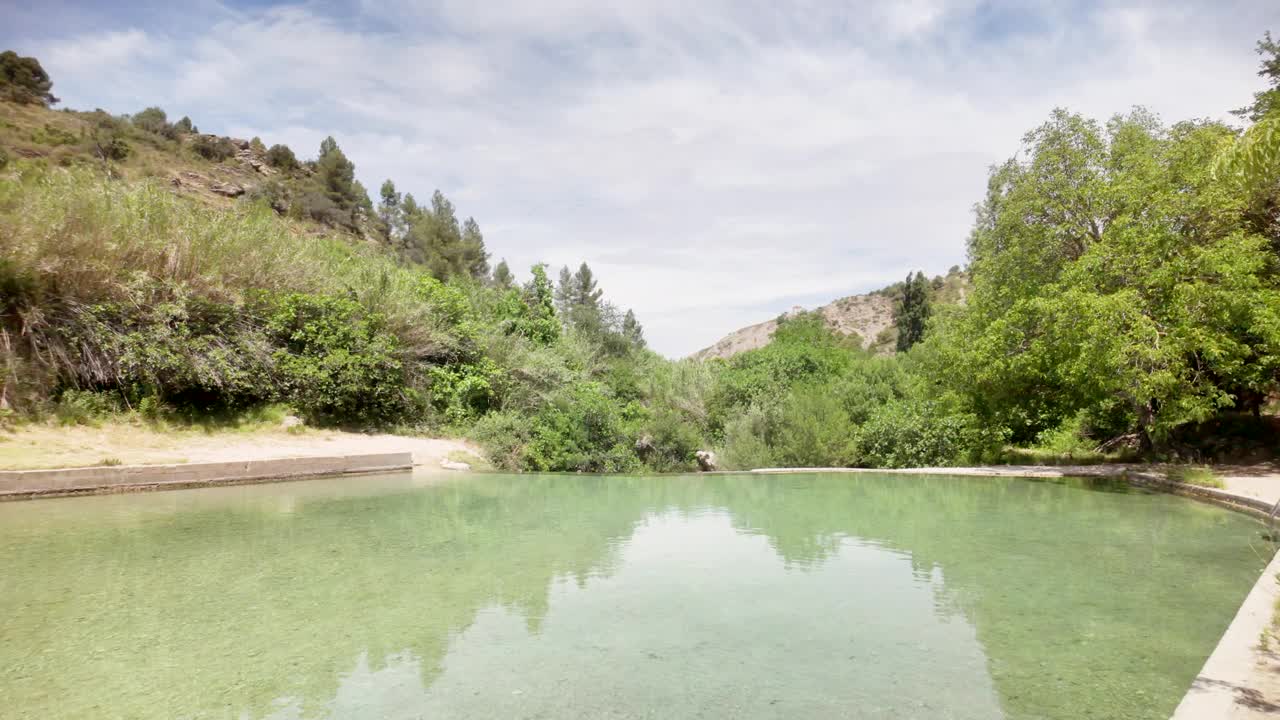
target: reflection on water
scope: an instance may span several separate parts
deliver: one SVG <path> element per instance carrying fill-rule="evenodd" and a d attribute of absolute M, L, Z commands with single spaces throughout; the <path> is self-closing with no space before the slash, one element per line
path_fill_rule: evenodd
<path fill-rule="evenodd" d="M 1170 713 L 1268 558 L 1255 524 L 1240 515 L 1166 496 L 1065 482 L 888 476 L 728 476 L 620 478 L 485 475 L 464 478 L 400 475 L 0 505 L 0 690 L 6 717 L 413 718 L 553 717 L 1164 718 Z"/>

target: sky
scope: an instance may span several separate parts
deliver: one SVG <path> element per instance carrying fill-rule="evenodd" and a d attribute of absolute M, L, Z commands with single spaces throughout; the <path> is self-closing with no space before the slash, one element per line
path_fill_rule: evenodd
<path fill-rule="evenodd" d="M 203 131 L 288 144 L 302 157 L 314 157 L 324 136 L 333 134 L 373 194 L 386 178 L 423 201 L 437 188 L 481 225 L 494 264 L 504 257 L 522 280 L 533 263 L 593 267 L 608 300 L 637 312 L 652 348 L 673 358 L 694 352 L 739 327 L 889 284 L 918 269 L 933 276 L 965 262 L 965 244 L 990 166 L 1018 153 L 1021 137 L 1060 106 L 1102 120 L 1141 104 L 1168 122 L 1197 118 L 1227 119 L 1260 88 L 1254 44 L 1267 28 L 1280 33 L 1280 2 L 1261 0 L 1186 2 L 979 2 L 971 0 L 868 0 L 863 2 L 758 0 L 481 0 L 309 2 L 140 0 L 116 3 L 0 0 L 0 46 L 40 59 L 65 107 L 131 113 L 158 104 L 174 119 L 188 114 Z"/>

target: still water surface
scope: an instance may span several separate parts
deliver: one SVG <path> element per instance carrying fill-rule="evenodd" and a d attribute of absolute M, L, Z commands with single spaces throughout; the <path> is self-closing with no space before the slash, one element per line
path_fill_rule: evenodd
<path fill-rule="evenodd" d="M 982 719 L 1168 718 L 1269 557 L 1257 523 L 1243 516 L 1175 497 L 1077 481 L 854 475 L 627 477 L 482 475 L 464 476 L 399 475 L 0 504 L 0 716 L 7 718 L 931 718 Z"/>

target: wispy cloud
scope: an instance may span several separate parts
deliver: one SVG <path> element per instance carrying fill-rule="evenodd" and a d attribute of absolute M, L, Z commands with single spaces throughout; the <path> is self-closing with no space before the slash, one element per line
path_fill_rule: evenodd
<path fill-rule="evenodd" d="M 656 349 L 676 356 L 695 350 L 735 327 L 767 318 L 797 302 L 813 303 L 892 282 L 914 268 L 938 273 L 964 260 L 964 242 L 988 166 L 1017 151 L 1019 137 L 1059 104 L 1102 117 L 1143 103 L 1170 120 L 1223 115 L 1255 90 L 1253 43 L 1265 27 L 1280 27 L 1280 9 L 1265 0 L 1228 3 L 996 4 L 967 0 L 844 2 L 548 0 L 540 2 L 445 0 L 431 4 L 368 1 L 352 4 L 304 3 L 272 6 L 205 3 L 182 15 L 147 5 L 103 15 L 92 3 L 63 5 L 60 25 L 23 13 L 0 37 L 7 44 L 42 57 L 67 105 L 130 112 L 152 104 L 193 117 L 203 129 L 262 137 L 310 155 L 324 135 L 335 134 L 370 188 L 386 177 L 422 198 L 438 187 L 483 225 L 491 251 L 518 266 L 590 262 L 612 300 L 637 310 Z"/>

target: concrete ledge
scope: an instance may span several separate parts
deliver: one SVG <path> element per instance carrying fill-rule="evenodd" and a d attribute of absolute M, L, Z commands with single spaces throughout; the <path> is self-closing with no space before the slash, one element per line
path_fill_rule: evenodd
<path fill-rule="evenodd" d="M 1248 704 L 1257 696 L 1254 686 L 1257 670 L 1256 648 L 1264 631 L 1269 627 L 1277 600 L 1280 596 L 1280 586 L 1277 582 L 1277 575 L 1280 571 L 1280 554 L 1275 554 L 1253 588 L 1172 716 L 1171 720 L 1223 720 L 1231 717 L 1238 704 Z"/>
<path fill-rule="evenodd" d="M 229 462 L 118 466 L 18 471 L 0 471 L 0 499 L 12 499 L 198 486 L 341 474 L 384 472 L 411 469 L 413 465 L 412 453 L 399 452 L 318 457 L 299 457 Z"/>

